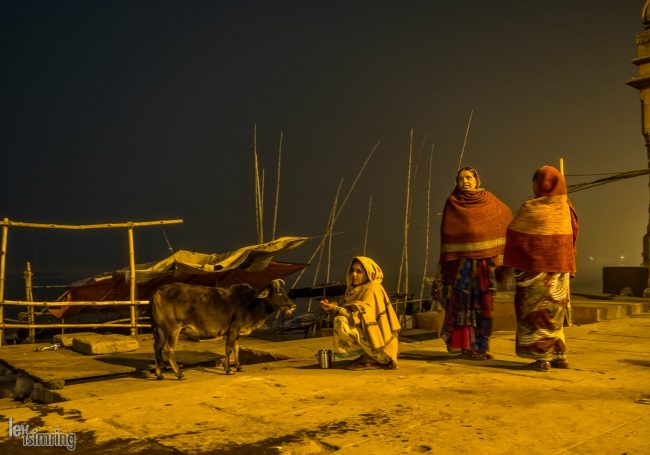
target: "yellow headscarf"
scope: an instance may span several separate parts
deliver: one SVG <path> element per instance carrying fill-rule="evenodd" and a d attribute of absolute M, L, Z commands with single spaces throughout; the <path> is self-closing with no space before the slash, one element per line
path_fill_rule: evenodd
<path fill-rule="evenodd" d="M 346 282 L 347 286 L 346 291 L 346 295 L 351 292 L 354 288 L 351 282 L 351 277 L 350 273 L 352 266 L 355 262 L 359 262 L 364 269 L 367 275 L 369 281 L 373 281 L 381 284 L 383 279 L 383 272 L 379 266 L 375 261 L 370 258 L 363 256 L 358 256 L 353 258 L 347 270 L 346 277 Z"/>

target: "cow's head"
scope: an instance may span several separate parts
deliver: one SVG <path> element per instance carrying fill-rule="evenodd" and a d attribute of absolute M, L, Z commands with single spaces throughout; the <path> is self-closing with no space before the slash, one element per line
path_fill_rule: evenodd
<path fill-rule="evenodd" d="M 286 314 L 292 313 L 296 307 L 295 303 L 289 298 L 285 289 L 285 285 L 284 281 L 280 279 L 274 280 L 258 294 L 257 298 L 266 300 L 275 310 L 281 311 Z"/>

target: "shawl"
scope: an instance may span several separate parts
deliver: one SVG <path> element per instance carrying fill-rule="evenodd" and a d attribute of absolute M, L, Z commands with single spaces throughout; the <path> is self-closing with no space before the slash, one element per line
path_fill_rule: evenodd
<path fill-rule="evenodd" d="M 347 287 L 344 299 L 344 305 L 358 311 L 361 324 L 373 349 L 382 349 L 394 339 L 401 327 L 399 321 L 388 296 L 382 285 L 383 273 L 379 266 L 371 258 L 359 256 L 352 259 L 348 272 L 355 261 L 361 262 L 368 276 L 368 281 L 363 284 L 353 287 L 349 273 L 346 274 Z"/>
<path fill-rule="evenodd" d="M 505 204 L 489 191 L 479 188 L 473 191 L 462 191 L 457 187 L 448 198 L 444 206 L 441 228 L 441 250 L 440 261 L 448 261 L 462 259 L 479 259 L 495 257 L 503 254 L 504 250 L 506 229 L 512 218 L 512 212 Z M 477 185 L 481 185 L 476 170 L 470 168 L 477 177 Z"/>
<path fill-rule="evenodd" d="M 574 209 L 568 198 L 565 179 L 555 167 L 543 166 L 534 174 L 535 197 L 524 202 L 507 229 L 504 265 L 522 270 L 533 272 L 568 272 L 575 275 L 575 248 L 579 227 L 578 219 Z"/>

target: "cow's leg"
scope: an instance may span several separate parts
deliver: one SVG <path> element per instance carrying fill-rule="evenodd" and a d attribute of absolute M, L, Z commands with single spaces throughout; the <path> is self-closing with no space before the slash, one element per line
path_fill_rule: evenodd
<path fill-rule="evenodd" d="M 155 374 L 158 380 L 162 380 L 163 376 L 161 370 L 163 366 L 163 347 L 165 343 L 164 331 L 160 327 L 156 327 L 153 331 L 154 346 L 155 362 Z"/>
<path fill-rule="evenodd" d="M 234 355 L 235 367 L 237 372 L 241 372 L 243 368 L 241 364 L 240 365 L 239 352 L 239 345 L 238 338 L 239 340 L 239 335 L 238 332 L 235 336 L 234 344 L 233 349 L 234 347 Z"/>
<path fill-rule="evenodd" d="M 169 358 L 169 362 L 174 372 L 179 380 L 183 379 L 183 375 L 180 370 L 176 362 L 174 350 L 176 346 L 182 327 L 182 326 L 174 330 L 168 337 L 166 345 L 166 350 Z"/>
<path fill-rule="evenodd" d="M 232 331 L 228 330 L 226 334 L 225 352 L 224 367 L 225 371 L 227 375 L 233 374 L 230 365 L 230 358 L 233 346 L 234 341 Z"/>

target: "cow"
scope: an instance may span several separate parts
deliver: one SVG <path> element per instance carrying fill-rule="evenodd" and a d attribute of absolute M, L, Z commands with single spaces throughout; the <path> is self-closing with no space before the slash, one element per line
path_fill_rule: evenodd
<path fill-rule="evenodd" d="M 240 335 L 247 335 L 263 324 L 268 315 L 277 310 L 289 314 L 295 310 L 295 304 L 286 294 L 284 280 L 274 280 L 260 292 L 248 284 L 235 284 L 228 288 L 211 287 L 178 283 L 166 284 L 157 289 L 150 301 L 151 319 L 155 358 L 155 372 L 157 379 L 162 379 L 163 351 L 167 354 L 171 367 L 179 380 L 183 377 L 176 362 L 174 351 L 180 334 L 184 333 L 192 341 L 222 336 L 226 338 L 224 367 L 227 374 L 233 374 L 230 363 L 230 355 L 234 351 L 235 370 L 241 371 L 238 340 Z"/>

